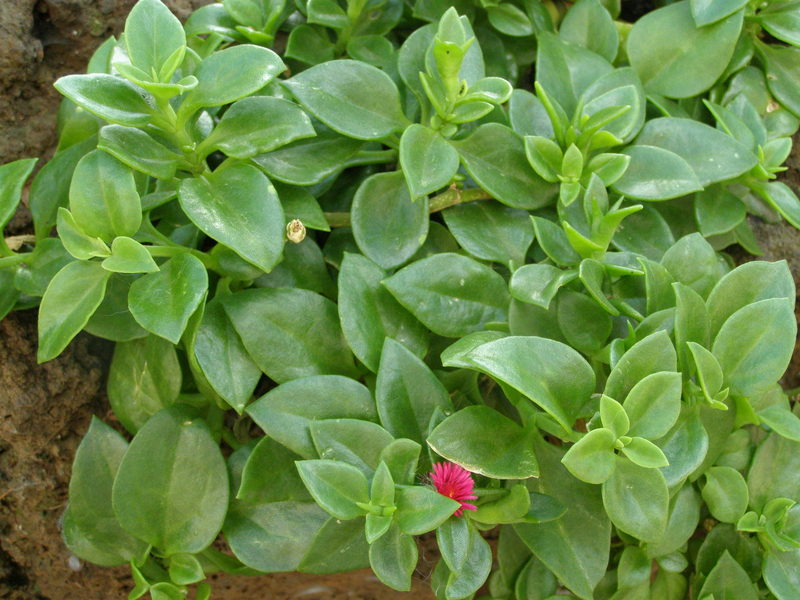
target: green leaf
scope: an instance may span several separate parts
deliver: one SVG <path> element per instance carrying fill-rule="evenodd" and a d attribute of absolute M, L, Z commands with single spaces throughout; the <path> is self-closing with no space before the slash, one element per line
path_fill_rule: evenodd
<path fill-rule="evenodd" d="M 579 45 L 598 54 L 610 62 L 613 62 L 618 52 L 619 36 L 612 17 L 599 0 L 580 0 L 570 8 L 559 26 L 559 34 L 562 39 Z"/>
<path fill-rule="evenodd" d="M 303 460 L 296 463 L 298 471 L 304 483 L 315 500 L 324 510 L 336 518 L 347 520 L 364 514 L 364 510 L 356 504 L 369 502 L 368 482 L 364 474 L 354 466 L 334 460 Z"/>
<path fill-rule="evenodd" d="M 465 139 L 453 142 L 469 175 L 496 200 L 511 207 L 531 210 L 548 205 L 554 200 L 557 190 L 556 186 L 541 179 L 531 167 L 527 159 L 522 139 L 508 127 L 497 123 L 487 123 L 479 126 L 472 135 Z"/>
<path fill-rule="evenodd" d="M 448 417 L 433 430 L 427 440 L 428 445 L 438 454 L 472 472 L 498 479 L 523 479 L 537 476 L 539 472 L 537 462 L 531 446 L 529 434 L 520 426 L 495 410 L 485 406 L 472 406 L 463 409 Z"/>
<path fill-rule="evenodd" d="M 393 524 L 386 533 L 370 545 L 369 555 L 370 565 L 377 576 L 383 583 L 392 588 L 401 591 L 411 591 L 411 578 L 418 560 L 418 552 L 416 542 L 412 536 L 403 534 L 397 524 Z"/>
<path fill-rule="evenodd" d="M 453 407 L 446 389 L 426 365 L 403 345 L 390 338 L 386 338 L 381 351 L 375 391 L 378 411 L 382 424 L 396 437 L 402 437 L 423 443 L 427 437 L 432 416 L 439 409 L 445 412 L 451 412 Z"/>
<path fill-rule="evenodd" d="M 657 372 L 642 377 L 630 390 L 625 398 L 623 405 L 630 419 L 631 426 L 627 434 L 648 439 L 659 439 L 670 430 L 678 418 L 681 408 L 682 378 L 680 373 L 674 372 Z M 635 369 L 633 362 L 627 362 L 622 368 Z M 624 355 L 621 361 L 626 360 Z"/>
<path fill-rule="evenodd" d="M 612 186 L 615 191 L 631 198 L 647 200 L 665 200 L 680 197 L 701 190 L 702 186 L 691 166 L 682 158 L 673 152 L 658 147 L 642 145 L 634 145 L 626 148 L 622 153 L 631 159 L 627 169 L 620 179 Z"/>
<path fill-rule="evenodd" d="M 446 337 L 460 337 L 472 332 L 482 330 L 487 322 L 505 321 L 508 302 L 508 296 L 505 283 L 501 276 L 490 268 L 469 258 L 452 253 L 440 253 L 413 263 L 386 280 L 384 284 L 399 302 L 433 332 Z"/>
<path fill-rule="evenodd" d="M 559 326 L 567 342 L 577 350 L 587 355 L 591 355 L 599 351 L 605 346 L 612 329 L 612 320 L 607 311 L 588 295 L 569 290 L 565 290 L 560 294 L 557 309 L 557 315 Z"/>
<path fill-rule="evenodd" d="M 489 21 L 495 29 L 502 33 L 511 36 L 520 37 L 531 36 L 534 32 L 533 27 L 527 15 L 519 8 L 512 4 L 498 4 L 494 5 L 488 5 L 486 9 Z"/>
<path fill-rule="evenodd" d="M 736 560 L 732 558 L 726 550 L 706 579 L 700 592 L 700 597 L 707 597 L 711 595 L 716 600 L 756 600 L 759 596 L 750 578 Z"/>
<path fill-rule="evenodd" d="M 563 452 L 539 439 L 534 447 L 541 466 L 541 475 L 539 479 L 539 491 L 554 497 L 568 508 L 565 514 L 557 519 L 541 523 L 515 524 L 514 529 L 539 560 L 561 580 L 565 586 L 582 600 L 593 600 L 593 591 L 607 571 L 609 557 L 611 526 L 603 508 L 599 489 L 579 481 L 568 472 L 560 462 Z"/>
<path fill-rule="evenodd" d="M 333 374 L 351 375 L 354 371 L 352 356 L 346 346 L 339 324 L 335 304 L 320 295 L 303 289 L 264 288 L 241 291 L 223 299 L 225 309 L 250 356 L 263 372 L 278 383 L 310 375 Z"/>
<path fill-rule="evenodd" d="M 298 566 L 300 572 L 327 574 L 368 567 L 368 547 L 364 533 L 364 520 L 360 518 L 344 521 L 331 517 L 319 530 L 312 542 L 310 547 Z"/>
<path fill-rule="evenodd" d="M 286 501 L 266 503 L 246 506 L 234 501 L 226 518 L 223 530 L 226 539 L 236 557 L 249 567 L 265 572 L 287 571 L 296 570 L 312 544 L 313 539 L 327 520 L 327 514 L 314 503 Z"/>
<path fill-rule="evenodd" d="M 157 336 L 149 335 L 143 338 L 116 344 L 110 368 L 107 389 L 109 400 L 115 415 L 127 430 L 134 433 L 142 427 L 150 417 L 176 401 L 181 389 L 182 373 L 174 345 Z"/>
<path fill-rule="evenodd" d="M 566 345 L 556 341 L 538 337 L 518 337 L 504 338 L 481 345 L 469 353 L 465 359 L 477 369 L 514 388 L 546 411 L 564 428 L 569 431 L 581 408 L 588 400 L 595 387 L 595 375 L 590 366 L 578 352 Z"/>
<path fill-rule="evenodd" d="M 174 406 L 165 409 L 153 416 L 135 436 L 120 465 L 113 487 L 113 504 L 116 515 L 125 529 L 168 555 L 185 552 L 195 554 L 213 542 L 222 526 L 228 504 L 228 475 L 223 457 L 206 423 L 185 406 Z"/>
<path fill-rule="evenodd" d="M 335 0 L 308 0 L 306 7 L 308 22 L 310 23 L 322 25 L 329 28 L 342 29 L 349 25 L 349 20 L 347 15 Z"/>
<path fill-rule="evenodd" d="M 0 166 L 0 232 L 13 216 L 16 210 L 20 200 L 23 186 L 33 169 L 38 159 L 34 158 L 31 159 L 22 159 Z"/>
<path fill-rule="evenodd" d="M 316 134 L 309 118 L 299 107 L 290 101 L 275 97 L 257 96 L 242 99 L 230 106 L 212 132 L 199 146 L 197 151 L 202 157 L 214 150 L 220 150 L 228 156 L 243 159 L 259 154 L 269 152 L 294 141 L 315 136 Z"/>
<path fill-rule="evenodd" d="M 700 28 L 716 22 L 734 13 L 747 4 L 747 0 L 690 0 L 692 16 L 697 27 Z"/>
<path fill-rule="evenodd" d="M 336 52 L 335 46 L 330 40 L 328 32 L 307 24 L 300 24 L 292 29 L 289 35 L 286 46 L 285 57 L 296 59 L 310 65 L 322 63 L 333 60 Z"/>
<path fill-rule="evenodd" d="M 798 78 L 798 70 L 800 70 L 800 48 L 784 47 L 776 45 L 758 44 L 756 49 L 765 67 L 767 84 L 771 93 L 781 104 L 795 116 L 800 116 L 800 95 L 795 84 Z"/>
<path fill-rule="evenodd" d="M 309 501 L 310 497 L 296 469 L 295 462 L 299 456 L 268 436 L 264 436 L 255 446 L 249 454 L 241 473 L 241 481 L 236 496 L 236 504 L 257 505 L 288 501 Z"/>
<path fill-rule="evenodd" d="M 379 462 L 384 462 L 387 466 L 394 482 L 401 484 L 409 484 L 413 482 L 416 476 L 417 467 L 421 451 L 421 445 L 409 439 L 401 438 L 394 441 L 381 451 L 379 458 Z"/>
<path fill-rule="evenodd" d="M 509 287 L 512 297 L 520 301 L 536 305 L 545 309 L 549 308 L 551 302 L 558 292 L 560 288 L 576 278 L 576 274 L 573 270 L 565 271 L 551 265 L 541 263 L 539 264 L 527 264 L 513 272 Z"/>
<path fill-rule="evenodd" d="M 747 212 L 746 208 L 739 198 L 722 186 L 713 186 L 695 194 L 695 217 L 700 233 L 707 237 L 727 233 L 737 226 L 745 219 Z"/>
<path fill-rule="evenodd" d="M 400 141 L 399 156 L 401 170 L 409 189 L 412 201 L 425 196 L 447 185 L 458 170 L 459 162 L 459 156 L 454 147 L 436 131 L 417 123 L 405 129 Z"/>
<path fill-rule="evenodd" d="M 175 68 L 164 70 L 175 54 L 181 58 L 187 44 L 181 23 L 160 0 L 138 0 L 126 19 L 124 40 L 128 56 L 134 66 L 152 76 L 154 81 L 169 81 Z"/>
<path fill-rule="evenodd" d="M 177 554 L 170 557 L 168 573 L 172 582 L 178 585 L 188 585 L 199 582 L 205 579 L 205 574 L 202 566 L 197 558 L 191 554 Z"/>
<path fill-rule="evenodd" d="M 134 178 L 130 169 L 105 152 L 96 150 L 83 157 L 76 166 L 70 186 L 69 199 L 70 210 L 79 228 L 88 235 L 109 241 L 116 236 L 133 236 L 138 230 L 141 223 L 141 205 Z"/>
<path fill-rule="evenodd" d="M 634 463 L 644 468 L 654 469 L 668 466 L 669 462 L 661 449 L 657 446 L 648 440 L 640 437 L 634 437 L 629 444 L 622 448 L 622 453 Z"/>
<path fill-rule="evenodd" d="M 137 279 L 138 275 L 115 274 L 110 277 L 107 285 L 105 297 L 85 326 L 85 330 L 92 335 L 119 342 L 129 341 L 147 336 L 149 334 L 135 321 L 128 308 L 128 296 L 131 283 Z"/>
<path fill-rule="evenodd" d="M 198 85 L 186 94 L 178 110 L 179 120 L 186 121 L 200 108 L 218 106 L 231 103 L 239 99 L 254 93 L 270 82 L 286 68 L 281 59 L 272 50 L 248 44 L 243 44 L 215 52 L 201 62 L 193 74 L 199 81 Z"/>
<path fill-rule="evenodd" d="M 183 179 L 179 192 L 179 202 L 186 214 L 199 229 L 217 241 L 229 247 L 244 259 L 268 272 L 280 261 L 285 232 L 285 223 L 282 208 L 274 188 L 268 179 L 253 166 L 239 163 L 225 166 L 210 174 L 195 178 Z"/>
<path fill-rule="evenodd" d="M 615 399 L 624 400 L 636 384 L 647 376 L 662 371 L 675 371 L 677 367 L 677 358 L 675 350 L 667 332 L 663 331 L 658 331 L 640 340 L 629 349 L 625 353 L 616 364 L 609 375 L 605 388 L 605 394 Z M 631 435 L 641 435 L 635 433 Z"/>
<path fill-rule="evenodd" d="M 139 129 L 117 125 L 107 125 L 100 130 L 97 147 L 131 168 L 159 179 L 171 179 L 175 174 L 179 161 L 182 157 L 157 141 L 145 132 Z"/>
<path fill-rule="evenodd" d="M 509 493 L 499 500 L 483 504 L 475 511 L 470 513 L 471 519 L 481 523 L 492 524 L 511 523 L 518 522 L 528 515 L 532 501 L 531 496 L 525 484 L 515 484 L 510 489 Z"/>
<path fill-rule="evenodd" d="M 326 130 L 325 134 L 320 132 L 316 137 L 297 141 L 277 150 L 254 157 L 252 161 L 268 175 L 276 180 L 290 184 L 307 186 L 319 183 L 327 177 L 342 170 L 345 163 L 358 152 L 364 144 L 364 142 L 347 138 Z"/>
<path fill-rule="evenodd" d="M 254 269 L 261 273 L 254 282 L 257 287 L 300 288 L 316 292 L 330 298 L 335 295 L 335 287 L 326 264 L 323 253 L 312 237 L 308 236 L 301 242 L 284 244 L 283 259 L 270 273 L 264 273 L 249 264 L 245 263 L 250 269 Z M 242 261 L 237 255 L 232 256 L 237 261 Z M 245 281 L 249 277 L 242 277 Z"/>
<path fill-rule="evenodd" d="M 391 434 L 382 427 L 372 422 L 355 419 L 326 419 L 311 422 L 309 426 L 311 435 L 318 454 L 322 458 L 347 463 L 356 467 L 368 477 L 372 477 L 375 470 L 378 466 L 380 453 L 394 440 Z"/>
<path fill-rule="evenodd" d="M 191 316 L 202 302 L 208 290 L 208 275 L 202 262 L 190 253 L 186 252 L 175 256 L 162 265 L 158 272 L 145 275 L 131 284 L 129 295 L 129 305 L 131 313 L 139 324 L 147 330 L 168 340 L 175 344 L 179 342 Z"/>
<path fill-rule="evenodd" d="M 590 431 L 576 443 L 568 449 L 561 462 L 573 475 L 582 481 L 593 484 L 601 484 L 608 480 L 615 468 L 615 459 L 614 446 L 616 439 L 614 432 L 605 428 L 601 428 Z"/>
<path fill-rule="evenodd" d="M 39 346 L 37 352 L 37 360 L 40 364 L 58 356 L 84 326 L 103 300 L 107 283 L 111 273 L 102 268 L 99 263 L 76 261 L 66 265 L 53 277 L 45 292 L 40 305 L 38 317 L 38 330 Z"/>
<path fill-rule="evenodd" d="M 248 354 L 232 323 L 228 317 L 221 302 L 213 301 L 206 305 L 195 339 L 193 352 L 208 382 L 216 393 L 240 414 L 251 398 L 261 375 L 260 370 Z"/>
<path fill-rule="evenodd" d="M 705 472 L 706 483 L 702 490 L 702 496 L 714 518 L 721 522 L 736 523 L 747 509 L 749 497 L 747 485 L 741 474 L 733 468 L 725 466 L 714 466 Z"/>
<path fill-rule="evenodd" d="M 528 215 L 525 211 L 511 208 L 489 201 L 465 203 L 448 209 L 442 213 L 448 228 L 461 246 L 475 258 L 496 261 L 506 266 L 511 261 L 518 265 L 524 264 L 526 252 L 533 240 L 533 231 Z"/>
<path fill-rule="evenodd" d="M 732 394 L 744 396 L 752 396 L 777 382 L 786 369 L 793 351 L 797 326 L 792 304 L 780 297 L 756 302 L 737 310 L 722 326 L 713 343 L 712 352 L 719 361 Z"/>
<path fill-rule="evenodd" d="M 463 569 L 459 572 L 451 572 L 448 577 L 445 594 L 446 600 L 458 600 L 469 597 L 476 593 L 486 580 L 492 568 L 492 549 L 476 528 L 471 527 L 469 531 L 470 536 L 466 562 Z"/>
<path fill-rule="evenodd" d="M 278 386 L 247 407 L 246 411 L 253 419 L 269 436 L 304 458 L 317 458 L 317 451 L 312 440 L 309 426 L 312 421 L 323 419 L 347 418 L 377 421 L 377 414 L 374 402 L 368 389 L 355 380 L 335 375 L 324 375 L 297 379 Z M 297 397 L 302 397 L 304 402 L 297 402 Z"/>
<path fill-rule="evenodd" d="M 784 552 L 772 550 L 767 553 L 764 563 L 763 572 L 764 581 L 771 592 L 780 600 L 791 600 L 792 596 L 800 586 L 800 549 L 796 549 Z"/>
<path fill-rule="evenodd" d="M 113 239 L 111 250 L 111 256 L 104 259 L 101 263 L 104 269 L 114 272 L 121 273 L 149 273 L 158 271 L 159 268 L 145 247 L 130 237 L 119 236 Z"/>
<path fill-rule="evenodd" d="M 796 46 L 800 45 L 800 18 L 797 11 L 798 6 L 796 1 L 789 0 L 789 1 L 778 2 L 772 3 L 764 9 L 759 11 L 757 18 L 760 25 L 773 36 L 789 44 Z"/>
<path fill-rule="evenodd" d="M 649 557 L 662 557 L 682 548 L 694 533 L 699 523 L 700 517 L 701 501 L 700 496 L 692 486 L 683 486 L 670 500 L 670 513 L 664 536 L 657 542 L 648 544 L 647 553 Z"/>
<path fill-rule="evenodd" d="M 743 12 L 739 11 L 713 24 L 702 27 L 697 26 L 693 18 L 689 0 L 684 0 L 650 12 L 637 21 L 628 35 L 626 49 L 630 62 L 641 78 L 647 91 L 673 98 L 685 98 L 697 95 L 710 88 L 723 73 L 732 57 L 743 24 Z"/>
<path fill-rule="evenodd" d="M 702 468 L 703 463 L 708 459 L 711 442 L 709 434 L 696 411 L 685 409 L 675 425 L 665 436 L 659 439 L 659 445 L 670 463 L 667 467 L 661 469 L 669 487 L 674 487 L 694 472 Z M 715 417 L 723 427 L 727 425 L 726 418 L 718 418 L 719 411 L 714 410 Z"/>
<path fill-rule="evenodd" d="M 395 514 L 395 518 L 402 532 L 411 535 L 421 535 L 435 529 L 447 520 L 461 506 L 458 502 L 429 488 L 420 486 L 397 486 L 396 502 L 397 510 Z"/>
<path fill-rule="evenodd" d="M 107 74 L 98 73 L 83 75 L 68 75 L 57 80 L 54 85 L 57 90 L 76 104 L 93 114 L 109 122 L 134 127 L 142 127 L 148 124 L 154 111 L 153 107 L 155 103 L 152 96 L 137 86 L 119 77 Z"/>
<path fill-rule="evenodd" d="M 37 242 L 34 250 L 23 265 L 19 266 L 14 277 L 14 287 L 21 292 L 30 296 L 42 296 L 53 276 L 64 266 L 73 260 L 64 247 L 61 240 L 57 238 L 45 238 Z"/>
<path fill-rule="evenodd" d="M 754 187 L 757 194 L 763 199 L 789 222 L 793 226 L 797 228 L 800 224 L 800 200 L 792 189 L 782 182 L 767 182 Z"/>
<path fill-rule="evenodd" d="M 461 572 L 466 563 L 470 539 L 470 528 L 468 519 L 453 517 L 446 521 L 436 529 L 436 536 L 437 544 L 444 560 L 451 572 Z M 475 512 L 470 514 L 474 516 Z"/>
<path fill-rule="evenodd" d="M 600 416 L 602 425 L 613 433 L 615 440 L 621 436 L 625 435 L 630 429 L 630 420 L 624 407 L 617 401 L 603 394 L 600 398 Z"/>
<path fill-rule="evenodd" d="M 756 450 L 747 478 L 750 500 L 750 506 L 756 511 L 761 512 L 768 501 L 777 498 L 788 498 L 795 501 L 800 501 L 800 480 L 792 475 L 800 466 L 800 443 L 789 440 L 773 432 L 766 439 Z"/>
<path fill-rule="evenodd" d="M 753 261 L 739 266 L 721 278 L 709 295 L 707 304 L 709 312 L 711 339 L 715 338 L 725 321 L 742 308 L 759 301 L 774 298 L 783 298 L 793 303 L 795 296 L 795 285 L 786 261 L 773 262 Z"/>
<path fill-rule="evenodd" d="M 413 256 L 427 237 L 429 222 L 427 197 L 413 202 L 401 172 L 397 171 L 373 174 L 364 180 L 356 191 L 351 209 L 353 234 L 359 247 L 366 256 L 385 269 L 397 267 Z"/>
<path fill-rule="evenodd" d="M 531 217 L 534 227 L 536 240 L 541 248 L 550 259 L 558 265 L 563 267 L 570 266 L 574 266 L 581 262 L 581 257 L 575 250 L 569 240 L 563 228 L 549 220 L 542 217 L 534 216 Z"/>
<path fill-rule="evenodd" d="M 146 544 L 127 533 L 119 524 L 112 508 L 112 486 L 120 463 L 129 445 L 122 436 L 93 416 L 89 429 L 77 449 L 72 467 L 72 475 L 70 480 L 68 513 L 70 526 L 65 525 L 63 532 L 68 546 L 78 557 L 105 566 L 117 566 L 139 557 L 146 549 Z"/>
<path fill-rule="evenodd" d="M 402 112 L 398 90 L 390 77 L 378 68 L 361 62 L 349 60 L 336 60 L 313 66 L 283 83 L 305 108 L 326 125 L 345 136 L 366 140 L 383 138 L 396 131 L 404 129 L 409 123 Z M 366 89 L 370 90 L 368 94 L 362 92 Z"/>
<path fill-rule="evenodd" d="M 618 529 L 646 542 L 659 540 L 664 533 L 668 519 L 669 499 L 667 484 L 661 472 L 655 469 L 641 467 L 622 457 L 617 457 L 616 467 L 610 478 L 602 486 L 603 503 L 610 519 Z"/>
<path fill-rule="evenodd" d="M 540 32 L 537 36 L 536 75 L 537 93 L 542 101 L 545 101 L 540 90 L 545 90 L 550 99 L 556 102 L 567 114 L 572 115 L 578 106 L 578 100 L 587 89 L 600 77 L 612 71 L 610 63 L 599 55 L 578 45 L 567 42 L 550 32 Z"/>
<path fill-rule="evenodd" d="M 386 272 L 366 258 L 356 254 L 345 253 L 339 276 L 339 289 L 338 308 L 344 336 L 356 356 L 373 372 L 377 372 L 384 340 L 388 337 L 398 341 L 418 356 L 424 355 L 428 345 L 428 335 L 423 326 L 395 300 L 381 283 L 386 277 Z"/>
<path fill-rule="evenodd" d="M 733 179 L 746 172 L 756 165 L 758 159 L 749 149 L 725 133 L 710 126 L 691 119 L 665 117 L 648 121 L 637 137 L 636 144 L 659 148 L 670 151 L 684 159 L 694 171 L 701 186 L 705 187 L 712 183 Z"/>
<path fill-rule="evenodd" d="M 88 260 L 94 257 L 104 257 L 109 256 L 110 250 L 104 241 L 97 237 L 91 237 L 85 234 L 77 224 L 72 214 L 65 208 L 59 206 L 56 221 L 58 234 L 63 244 L 64 249 L 73 257 L 82 260 Z"/>

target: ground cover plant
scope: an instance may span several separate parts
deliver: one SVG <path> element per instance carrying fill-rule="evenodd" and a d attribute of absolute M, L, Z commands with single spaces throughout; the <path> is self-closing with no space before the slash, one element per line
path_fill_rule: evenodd
<path fill-rule="evenodd" d="M 136 585 L 129 598 L 209 598 L 208 573 L 335 572 L 367 566 L 390 588 L 408 590 L 419 557 L 415 537 L 433 533 L 442 556 L 429 580 L 437 598 L 796 599 L 800 589 L 800 420 L 780 382 L 795 345 L 794 282 L 785 262 L 735 264 L 724 251 L 734 244 L 759 254 L 747 214 L 800 226 L 800 200 L 778 180 L 800 119 L 800 2 L 682 1 L 656 8 L 632 23 L 615 1 L 581 0 L 570 6 L 538 2 L 308 1 L 231 0 L 199 9 L 183 26 L 159 0 L 139 0 L 121 37 L 102 44 L 85 74 L 62 77 L 58 152 L 34 177 L 28 198 L 36 232 L 0 243 L 0 313 L 39 305 L 39 361 L 51 360 L 82 330 L 116 342 L 108 383 L 108 399 L 125 434 L 95 419 L 76 455 L 62 533 L 73 554 L 100 565 L 130 564 Z M 12 218 L 35 159 L 0 166 L 0 225 Z"/>

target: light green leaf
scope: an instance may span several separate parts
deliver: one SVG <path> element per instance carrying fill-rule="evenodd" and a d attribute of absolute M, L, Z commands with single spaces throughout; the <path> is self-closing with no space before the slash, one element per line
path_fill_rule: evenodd
<path fill-rule="evenodd" d="M 113 487 L 113 506 L 118 519 L 127 531 L 144 540 L 166 554 L 199 552 L 213 542 L 222 526 L 228 505 L 228 473 L 218 445 L 214 440 L 206 423 L 185 406 L 174 406 L 165 409 L 153 416 L 135 436 L 120 465 Z M 195 490 L 191 495 L 186 493 L 187 489 Z"/>
<path fill-rule="evenodd" d="M 221 168 L 214 172 L 200 177 L 183 179 L 179 193 L 180 204 L 186 214 L 201 231 L 232 249 L 244 259 L 268 272 L 279 262 L 284 242 L 285 226 L 283 211 L 274 188 L 268 179 L 253 166 L 240 163 Z"/>
<path fill-rule="evenodd" d="M 38 330 L 39 346 L 37 352 L 37 360 L 40 364 L 58 356 L 84 326 L 101 303 L 105 294 L 106 286 L 111 273 L 102 268 L 100 263 L 77 261 L 66 265 L 53 277 L 45 292 L 40 305 L 38 317 Z"/>
<path fill-rule="evenodd" d="M 459 156 L 454 147 L 437 132 L 429 128 L 418 124 L 414 124 L 405 129 L 400 141 L 399 156 L 400 166 L 409 189 L 412 201 L 425 196 L 447 185 L 455 174 L 459 165 Z"/>
<path fill-rule="evenodd" d="M 646 542 L 659 540 L 664 533 L 668 519 L 669 497 L 666 481 L 660 471 L 639 466 L 625 458 L 617 457 L 615 470 L 609 479 L 602 486 L 603 503 L 610 519 L 618 529 Z"/>

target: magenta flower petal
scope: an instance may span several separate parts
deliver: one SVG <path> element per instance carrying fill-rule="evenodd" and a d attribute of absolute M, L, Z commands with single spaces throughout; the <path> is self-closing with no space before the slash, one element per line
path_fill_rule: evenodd
<path fill-rule="evenodd" d="M 477 510 L 476 506 L 465 501 L 478 499 L 474 492 L 474 484 L 470 472 L 458 465 L 448 462 L 433 464 L 433 472 L 429 474 L 437 492 L 460 503 L 459 507 L 454 512 L 454 516 L 461 516 L 464 510 Z"/>

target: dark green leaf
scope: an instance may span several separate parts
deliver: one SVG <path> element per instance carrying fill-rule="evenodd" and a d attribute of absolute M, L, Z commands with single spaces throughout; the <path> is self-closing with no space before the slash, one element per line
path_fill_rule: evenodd
<path fill-rule="evenodd" d="M 411 587 L 411 578 L 418 559 L 418 551 L 414 537 L 402 533 L 399 526 L 395 524 L 390 527 L 386 533 L 370 545 L 369 555 L 371 567 L 380 580 L 389 587 L 401 591 L 409 591 Z"/>
<path fill-rule="evenodd" d="M 365 255 L 383 268 L 388 269 L 401 265 L 414 255 L 426 238 L 429 224 L 428 207 L 428 199 L 424 197 L 413 202 L 401 171 L 374 174 L 364 180 L 358 188 L 354 197 L 351 212 L 353 234 L 359 247 Z"/>
<path fill-rule="evenodd" d="M 368 481 L 363 473 L 354 466 L 334 460 L 305 460 L 296 462 L 300 476 L 317 503 L 327 512 L 338 519 L 348 520 L 364 514 L 365 511 L 355 503 L 369 503 Z"/>
<path fill-rule="evenodd" d="M 319 295 L 303 289 L 264 288 L 241 291 L 224 299 L 225 309 L 250 356 L 263 372 L 279 383 L 300 377 L 323 374 L 352 374 L 354 370 L 352 356 L 346 346 L 337 317 L 335 304 Z"/>
<path fill-rule="evenodd" d="M 460 337 L 469 333 L 482 330 L 486 322 L 505 321 L 508 302 L 508 294 L 502 277 L 490 268 L 464 256 L 451 253 L 440 253 L 407 266 L 383 283 L 395 298 L 424 324 L 435 333 L 448 337 Z"/>
<path fill-rule="evenodd" d="M 413 201 L 425 196 L 447 185 L 455 174 L 459 165 L 459 156 L 454 147 L 436 131 L 418 124 L 414 124 L 405 129 L 401 138 L 399 152 L 400 165 Z"/>
<path fill-rule="evenodd" d="M 504 206 L 493 202 L 485 201 L 464 204 L 447 209 L 443 214 L 447 226 L 460 245 L 475 258 L 496 261 L 507 266 L 511 260 L 518 265 L 524 264 L 526 253 L 533 239 L 533 228 L 526 212 Z"/>
<path fill-rule="evenodd" d="M 369 259 L 356 254 L 345 253 L 339 276 L 339 288 L 338 309 L 344 335 L 355 355 L 373 372 L 377 371 L 384 339 L 388 337 L 400 342 L 415 354 L 420 356 L 424 355 L 428 345 L 428 336 L 423 326 L 395 300 L 381 283 L 386 277 L 386 273 Z"/>
<path fill-rule="evenodd" d="M 33 169 L 38 159 L 34 158 L 30 159 L 22 159 L 0 166 L 0 232 L 15 213 L 20 200 L 23 186 Z"/>
<path fill-rule="evenodd" d="M 141 127 L 149 123 L 153 110 L 154 101 L 151 96 L 138 87 L 119 77 L 100 73 L 84 75 L 68 75 L 57 80 L 53 87 L 78 105 L 101 118 L 114 123 L 135 127 Z"/>
<path fill-rule="evenodd" d="M 269 436 L 304 458 L 317 458 L 317 452 L 312 439 L 309 427 L 312 421 L 324 419 L 347 418 L 377 421 L 377 414 L 375 404 L 368 389 L 355 380 L 335 375 L 321 375 L 323 376 L 306 377 L 285 383 L 273 389 L 248 407 L 247 412 L 253 419 Z M 303 402 L 296 402 L 298 397 L 303 398 Z"/>
<path fill-rule="evenodd" d="M 479 127 L 470 137 L 453 143 L 459 153 L 466 169 L 472 178 L 493 197 L 502 203 L 515 208 L 534 209 L 550 204 L 554 200 L 557 190 L 556 186 L 541 179 L 530 166 L 527 160 L 522 139 L 509 128 L 497 123 L 487 123 Z"/>
<path fill-rule="evenodd" d="M 161 179 L 170 179 L 174 177 L 178 162 L 182 157 L 157 141 L 145 132 L 139 129 L 117 125 L 107 125 L 100 130 L 98 140 L 98 147 L 129 167 L 146 174 Z"/>

